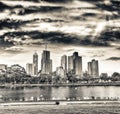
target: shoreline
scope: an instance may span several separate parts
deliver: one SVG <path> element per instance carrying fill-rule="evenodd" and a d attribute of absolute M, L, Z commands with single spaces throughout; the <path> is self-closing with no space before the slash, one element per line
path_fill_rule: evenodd
<path fill-rule="evenodd" d="M 5 105 L 0 106 L 0 114 L 119 114 L 120 110 L 120 104 L 115 103 L 113 104 L 94 104 L 96 103 L 92 104 L 79 104 L 75 103 L 77 104 L 64 105 L 66 104 L 56 105 L 38 105 L 34 104 L 28 105 L 29 104 L 23 105 L 24 104 L 18 105 Z"/>
<path fill-rule="evenodd" d="M 74 87 L 87 86 L 120 86 L 120 83 L 101 83 L 87 84 L 89 83 L 83 84 L 78 84 L 72 83 L 74 84 L 0 84 L 0 88 L 8 87 L 12 87 L 10 88 L 15 87 Z"/>
<path fill-rule="evenodd" d="M 22 106 L 37 105 L 97 105 L 101 106 L 106 105 L 110 106 L 111 105 L 120 105 L 120 101 L 95 101 L 91 100 L 89 101 L 47 101 L 33 102 L 12 102 L 0 103 L 0 107 L 9 106 Z M 56 104 L 56 102 L 59 102 L 59 104 Z"/>

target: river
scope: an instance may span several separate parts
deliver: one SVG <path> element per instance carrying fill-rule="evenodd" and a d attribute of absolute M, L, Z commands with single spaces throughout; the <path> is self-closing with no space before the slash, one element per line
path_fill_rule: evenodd
<path fill-rule="evenodd" d="M 108 98 L 112 99 L 116 98 L 119 99 L 120 97 L 120 87 L 116 86 L 106 86 L 108 87 L 100 86 L 83 86 L 79 87 L 26 87 L 8 88 L 0 88 L 0 101 L 23 101 L 46 100 L 57 100 L 55 99 L 62 100 L 73 100 L 77 99 L 78 100 L 91 98 L 95 98 L 99 99 Z"/>

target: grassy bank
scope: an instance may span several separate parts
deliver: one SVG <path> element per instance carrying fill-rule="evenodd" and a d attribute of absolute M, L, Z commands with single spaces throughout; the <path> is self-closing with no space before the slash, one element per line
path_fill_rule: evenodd
<path fill-rule="evenodd" d="M 39 105 L 41 106 L 37 105 L 23 106 L 12 106 L 4 107 L 0 107 L 0 114 L 120 114 L 120 106 L 118 105 L 93 105 L 87 104 L 89 105 Z"/>

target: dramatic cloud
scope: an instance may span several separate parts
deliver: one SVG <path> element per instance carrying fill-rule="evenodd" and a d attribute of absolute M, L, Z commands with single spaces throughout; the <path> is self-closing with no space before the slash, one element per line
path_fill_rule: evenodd
<path fill-rule="evenodd" d="M 119 29 L 114 31 L 115 30 L 110 31 L 112 30 L 109 31 L 107 28 L 107 30 L 102 32 L 100 37 L 98 37 L 104 41 L 114 41 L 118 42 L 119 41 L 120 43 L 120 39 L 119 35 L 120 37 L 120 33 Z"/>
<path fill-rule="evenodd" d="M 37 20 L 29 20 L 25 21 L 19 20 L 7 19 L 3 19 L 5 20 L 0 20 L 0 29 L 7 28 L 11 29 L 14 28 L 15 29 L 25 24 L 36 21 Z"/>
<path fill-rule="evenodd" d="M 0 37 L 0 47 L 5 47 L 3 48 L 8 47 L 15 45 L 12 43 L 14 42 L 9 41 L 5 41 L 3 37 Z"/>
<path fill-rule="evenodd" d="M 1 2 L 0 3 L 0 11 L 2 11 L 6 9 L 10 9 L 11 7 Z"/>
<path fill-rule="evenodd" d="M 120 0 L 1 0 L 0 3 L 0 52 L 1 56 L 0 57 L 1 63 L 7 62 L 7 61 L 11 64 L 15 60 L 21 62 L 25 63 L 30 60 L 30 53 L 32 56 L 33 50 L 40 50 L 40 51 L 44 49 L 44 44 L 46 41 L 49 45 L 49 49 L 53 51 L 53 57 L 57 58 L 56 53 L 58 54 L 58 49 L 60 53 L 64 52 L 65 55 L 67 53 L 71 55 L 73 51 L 77 51 L 84 56 L 85 61 L 89 61 L 94 58 L 102 61 L 99 63 L 105 62 L 109 66 L 111 62 L 116 62 L 118 67 L 119 61 L 108 61 L 110 59 L 115 59 L 113 60 L 119 59 L 120 35 L 120 7 L 119 9 L 120 4 Z M 12 55 L 10 63 L 6 55 Z M 110 71 L 117 68 L 112 68 L 106 67 Z M 25 55 L 27 56 L 27 60 L 24 60 Z M 109 55 L 114 56 L 110 58 Z M 108 60 L 105 58 L 109 58 Z M 26 55 L 25 52 L 28 54 Z"/>
<path fill-rule="evenodd" d="M 33 41 L 37 40 L 37 43 L 37 44 L 40 44 L 46 41 L 48 41 L 50 43 L 56 43 L 54 44 L 60 43 L 65 44 L 78 45 L 85 46 L 83 45 L 88 46 L 109 46 L 109 43 L 104 41 L 104 42 L 100 40 L 96 40 L 98 39 L 92 41 L 92 40 L 88 38 L 92 36 L 88 36 L 84 38 L 79 38 L 81 37 L 69 34 L 65 34 L 60 32 L 44 32 L 34 31 L 30 31 L 26 32 L 22 31 L 20 32 L 12 32 L 6 33 L 0 37 L 2 38 L 6 41 L 8 42 L 12 42 L 14 44 L 25 44 L 29 41 L 31 42 L 29 42 L 30 44 L 34 43 L 35 45 L 35 42 Z M 43 41 L 41 42 L 38 43 L 38 41 Z"/>
<path fill-rule="evenodd" d="M 120 57 L 111 57 L 106 60 L 118 61 L 120 60 Z"/>
<path fill-rule="evenodd" d="M 4 49 L 4 53 L 5 52 L 12 54 L 16 54 L 23 53 L 25 52 L 23 48 L 14 47 L 11 47 Z"/>

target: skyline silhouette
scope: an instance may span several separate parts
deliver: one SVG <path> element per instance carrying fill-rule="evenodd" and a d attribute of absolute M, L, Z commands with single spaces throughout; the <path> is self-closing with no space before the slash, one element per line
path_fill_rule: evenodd
<path fill-rule="evenodd" d="M 32 62 L 32 55 L 36 49 L 40 58 L 42 51 L 45 47 L 45 42 L 49 43 L 48 44 L 47 49 L 51 51 L 51 57 L 53 60 L 53 69 L 55 69 L 60 62 L 60 57 L 65 54 L 69 56 L 75 51 L 79 52 L 79 56 L 83 56 L 84 60 L 84 65 L 83 70 L 85 71 L 87 67 L 86 63 L 90 61 L 94 58 L 94 59 L 99 60 L 100 64 L 100 72 L 107 72 L 111 75 L 115 71 L 120 72 L 120 40 L 119 35 L 120 37 L 120 22 L 119 1 L 115 0 L 105 0 L 101 1 L 89 0 L 56 0 L 40 0 L 42 1 L 36 0 L 1 0 L 0 3 L 1 8 L 0 9 L 1 14 L 0 21 L 0 63 L 5 64 L 11 65 L 15 63 L 19 64 L 25 67 L 25 63 Z"/>

